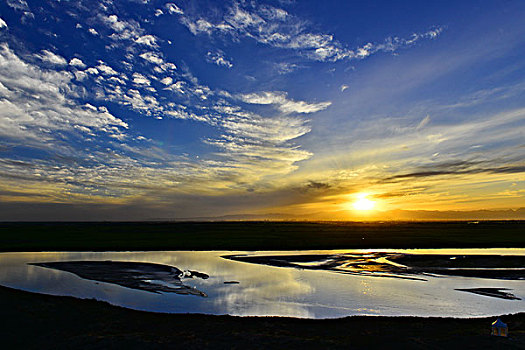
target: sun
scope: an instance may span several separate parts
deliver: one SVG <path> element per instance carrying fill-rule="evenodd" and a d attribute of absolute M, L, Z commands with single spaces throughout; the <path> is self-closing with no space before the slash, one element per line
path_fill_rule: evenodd
<path fill-rule="evenodd" d="M 354 202 L 353 203 L 353 207 L 355 210 L 362 211 L 368 211 L 373 209 L 375 205 L 375 202 L 367 198 L 368 194 L 365 193 L 357 195 L 358 199 Z"/>

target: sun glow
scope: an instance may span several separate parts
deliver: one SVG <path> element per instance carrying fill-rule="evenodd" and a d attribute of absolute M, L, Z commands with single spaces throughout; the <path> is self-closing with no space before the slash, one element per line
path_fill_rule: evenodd
<path fill-rule="evenodd" d="M 375 205 L 375 202 L 367 198 L 368 194 L 367 193 L 363 193 L 356 196 L 358 197 L 356 201 L 354 202 L 353 203 L 353 207 L 355 210 L 362 211 L 368 211 L 373 209 Z"/>

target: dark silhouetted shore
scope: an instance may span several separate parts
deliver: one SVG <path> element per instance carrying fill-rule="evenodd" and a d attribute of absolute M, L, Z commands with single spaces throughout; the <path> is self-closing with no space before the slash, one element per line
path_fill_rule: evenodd
<path fill-rule="evenodd" d="M 0 316 L 2 320 L 2 349 L 170 349 L 174 348 L 195 349 L 297 349 L 313 348 L 324 349 L 373 349 L 377 348 L 400 349 L 525 349 L 525 313 L 501 317 L 509 326 L 509 339 L 490 336 L 490 326 L 495 317 L 470 319 L 399 317 L 350 317 L 339 319 L 319 320 L 267 317 L 242 317 L 189 314 L 160 314 L 136 311 L 109 305 L 105 302 L 36 294 L 0 287 Z"/>

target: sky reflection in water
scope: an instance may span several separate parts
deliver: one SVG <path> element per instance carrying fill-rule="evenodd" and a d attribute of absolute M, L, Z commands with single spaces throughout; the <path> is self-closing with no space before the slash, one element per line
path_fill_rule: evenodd
<path fill-rule="evenodd" d="M 525 311 L 525 302 L 521 300 L 504 300 L 457 291 L 456 288 L 510 288 L 512 293 L 521 299 L 525 299 L 525 281 L 495 280 L 462 277 L 426 276 L 426 281 L 338 274 L 333 272 L 276 267 L 229 260 L 220 256 L 235 254 L 255 254 L 251 252 L 211 251 L 207 252 L 87 252 L 4 253 L 0 254 L 0 284 L 25 290 L 57 295 L 69 295 L 81 298 L 92 298 L 135 309 L 161 312 L 248 315 L 268 315 L 310 318 L 328 318 L 352 315 L 402 315 L 466 317 L 510 313 Z M 127 288 L 112 284 L 83 279 L 71 273 L 26 264 L 42 262 L 77 260 L 100 260 L 151 262 L 173 266 L 183 270 L 194 270 L 208 274 L 210 279 L 187 279 L 185 283 L 205 292 L 209 297 L 203 298 L 190 295 L 156 294 Z M 455 250 L 438 250 L 396 251 L 409 253 L 430 254 L 488 254 L 525 255 L 525 249 Z M 259 252 L 258 255 L 320 254 L 344 253 L 349 251 L 303 251 L 299 252 Z M 224 284 L 228 281 L 239 281 L 239 284 Z"/>

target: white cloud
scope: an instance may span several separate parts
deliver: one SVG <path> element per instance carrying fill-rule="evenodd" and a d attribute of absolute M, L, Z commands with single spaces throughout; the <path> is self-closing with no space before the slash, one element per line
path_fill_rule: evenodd
<path fill-rule="evenodd" d="M 285 21 L 289 15 L 288 12 L 282 9 L 266 5 L 261 5 L 259 9 L 259 11 L 263 17 L 268 18 L 266 19 L 274 20 Z"/>
<path fill-rule="evenodd" d="M 261 104 L 265 105 L 269 104 L 276 105 L 278 109 L 285 113 L 314 113 L 325 109 L 331 105 L 331 102 L 309 103 L 302 101 L 296 101 L 288 99 L 286 92 L 258 92 L 260 93 L 241 94 L 237 95 L 237 98 L 246 103 L 251 104 Z"/>
<path fill-rule="evenodd" d="M 196 35 L 198 34 L 205 33 L 209 35 L 211 35 L 213 32 L 217 27 L 211 23 L 203 19 L 199 19 L 195 21 L 192 21 L 187 18 L 182 18 L 182 23 L 186 25 L 192 34 Z"/>
<path fill-rule="evenodd" d="M 209 63 L 211 63 L 215 64 L 219 66 L 223 66 L 228 68 L 232 68 L 234 66 L 233 65 L 230 60 L 227 59 L 222 51 L 217 51 L 215 52 L 208 52 L 206 58 Z"/>
<path fill-rule="evenodd" d="M 116 71 L 111 67 L 105 64 L 104 62 L 100 61 L 99 62 L 99 63 L 96 67 L 97 70 L 104 75 L 109 75 L 111 76 L 118 75 L 118 72 Z"/>
<path fill-rule="evenodd" d="M 179 108 L 170 110 L 164 111 L 164 115 L 165 114 L 178 119 L 186 119 L 193 120 L 201 122 L 209 123 L 211 121 L 205 116 L 200 116 L 194 113 L 189 112 L 187 111 L 185 106 L 179 106 Z"/>
<path fill-rule="evenodd" d="M 111 76 L 108 80 L 108 81 L 116 83 L 121 85 L 125 85 L 127 83 L 122 79 L 120 78 L 115 76 Z"/>
<path fill-rule="evenodd" d="M 133 73 L 132 77 L 133 79 L 133 83 L 139 85 L 148 85 L 148 87 L 151 83 L 150 80 L 145 77 L 145 76 L 139 73 Z"/>
<path fill-rule="evenodd" d="M 70 60 L 69 65 L 73 67 L 84 69 L 86 66 L 82 60 L 78 58 L 74 58 Z"/>
<path fill-rule="evenodd" d="M 157 47 L 157 39 L 155 36 L 151 35 L 144 35 L 135 40 L 136 43 L 152 47 L 153 48 Z"/>
<path fill-rule="evenodd" d="M 167 3 L 166 2 L 165 7 L 170 14 L 184 14 L 184 11 L 177 6 L 176 4 L 172 3 Z"/>
<path fill-rule="evenodd" d="M 87 127 L 80 125 L 74 125 L 74 128 L 78 130 L 83 132 L 92 136 L 95 136 L 95 134 L 93 134 L 91 129 Z"/>
<path fill-rule="evenodd" d="M 173 91 L 181 94 L 185 94 L 186 90 L 186 87 L 187 83 L 183 81 L 178 81 L 175 83 L 170 85 L 166 88 L 165 89 Z"/>
<path fill-rule="evenodd" d="M 91 67 L 87 69 L 84 71 L 88 74 L 94 75 L 98 75 L 99 73 L 98 69 L 93 67 Z"/>
<path fill-rule="evenodd" d="M 162 65 L 164 62 L 164 60 L 155 53 L 153 52 L 146 52 L 139 55 L 141 58 L 151 63 L 158 65 Z"/>
<path fill-rule="evenodd" d="M 218 21 L 189 15 L 182 16 L 181 21 L 194 35 L 205 34 L 209 35 L 218 34 L 228 34 L 235 40 L 244 37 L 250 38 L 267 45 L 275 47 L 296 50 L 302 55 L 316 61 L 329 61 L 333 62 L 347 59 L 362 59 L 378 52 L 393 52 L 402 47 L 409 46 L 422 39 L 435 39 L 444 29 L 439 27 L 423 33 L 413 33 L 408 40 L 396 37 L 388 38 L 382 43 L 368 43 L 355 49 L 349 49 L 342 43 L 335 39 L 333 35 L 313 32 L 309 29 L 311 25 L 307 22 L 289 14 L 285 10 L 265 5 L 259 5 L 247 2 L 245 3 L 235 3 Z"/>
<path fill-rule="evenodd" d="M 94 35 L 98 35 L 98 32 L 93 28 L 89 28 L 88 31 L 90 34 Z"/>
<path fill-rule="evenodd" d="M 8 28 L 7 24 L 1 17 L 0 20 L 0 29 Z"/>
<path fill-rule="evenodd" d="M 108 16 L 103 18 L 106 24 L 108 24 L 113 30 L 118 32 L 122 32 L 127 26 L 126 22 L 122 21 L 119 21 L 117 15 L 110 15 Z"/>
<path fill-rule="evenodd" d="M 426 117 L 422 119 L 418 125 L 417 124 L 416 130 L 419 130 L 426 126 L 430 121 L 430 117 L 428 114 Z"/>
<path fill-rule="evenodd" d="M 74 71 L 74 75 L 76 80 L 78 81 L 82 81 L 87 78 L 87 73 L 83 71 Z"/>
<path fill-rule="evenodd" d="M 261 143 L 270 143 L 279 144 L 299 137 L 309 132 L 310 128 L 303 119 L 287 117 L 272 118 L 263 118 L 254 114 L 241 112 L 232 114 L 236 118 L 229 118 L 221 125 L 226 128 L 230 133 L 236 136 Z"/>
<path fill-rule="evenodd" d="M 166 77 L 162 79 L 161 78 L 160 82 L 165 85 L 169 85 L 172 84 L 173 80 L 171 77 Z"/>
<path fill-rule="evenodd" d="M 236 4 L 234 7 L 230 9 L 230 13 L 227 19 L 229 24 L 230 24 L 235 28 L 246 28 L 265 24 L 265 21 L 257 13 L 253 12 L 246 11 Z"/>
<path fill-rule="evenodd" d="M 221 126 L 228 130 L 228 135 L 224 135 L 220 138 L 207 140 L 206 142 L 222 149 L 221 156 L 231 159 L 234 169 L 239 169 L 239 174 L 245 177 L 249 176 L 249 182 L 253 183 L 269 175 L 286 174 L 297 168 L 294 163 L 307 159 L 312 155 L 309 151 L 302 150 L 290 141 L 310 131 L 301 119 L 286 118 L 270 119 L 262 118 L 255 115 L 230 115 Z"/>
<path fill-rule="evenodd" d="M 140 26 L 139 23 L 133 20 L 126 21 L 124 20 L 120 20 L 117 15 L 102 16 L 101 14 L 100 18 L 104 24 L 111 28 L 115 33 L 109 36 L 114 40 L 131 40 L 135 41 L 141 37 L 144 31 Z M 148 41 L 148 38 L 145 38 L 144 41 Z"/>
<path fill-rule="evenodd" d="M 301 66 L 297 64 L 288 62 L 282 62 L 278 63 L 275 63 L 274 66 L 277 71 L 277 73 L 282 74 L 287 74 L 299 69 L 304 68 L 306 67 L 302 66 Z"/>
<path fill-rule="evenodd" d="M 286 93 L 282 92 L 263 92 L 259 93 L 242 94 L 238 96 L 243 102 L 251 104 L 277 104 L 281 103 L 286 100 Z"/>
<path fill-rule="evenodd" d="M 86 106 L 80 106 L 63 92 L 72 90 L 70 84 L 73 77 L 71 73 L 63 71 L 42 70 L 37 66 L 24 62 L 4 43 L 0 48 L 0 84 L 5 88 L 0 90 L 2 97 L 0 103 L 0 133 L 7 138 L 30 140 L 30 142 L 50 145 L 54 139 L 57 131 L 72 131 L 75 125 L 111 134 L 120 133 L 120 128 L 129 128 L 125 122 L 109 113 L 106 109 L 93 109 Z"/>
<path fill-rule="evenodd" d="M 314 113 L 325 109 L 331 105 L 331 102 L 322 102 L 313 104 L 302 101 L 296 101 L 288 100 L 279 106 L 280 110 L 286 113 L 294 113 L 292 112 L 301 113 Z"/>
<path fill-rule="evenodd" d="M 166 62 L 161 65 L 162 70 L 173 70 L 177 69 L 176 65 L 170 62 Z"/>
<path fill-rule="evenodd" d="M 67 60 L 62 57 L 47 50 L 43 50 L 41 54 L 36 54 L 35 56 L 44 62 L 48 64 L 59 66 L 63 66 L 67 65 Z"/>
<path fill-rule="evenodd" d="M 138 89 L 148 89 L 150 81 L 145 77 L 138 73 L 134 73 L 133 80 L 134 84 L 136 84 L 136 88 L 125 90 L 125 86 L 117 85 L 106 88 L 104 96 L 98 96 L 98 99 L 103 100 L 109 100 L 131 108 L 136 111 L 149 116 L 156 116 L 163 112 L 165 107 L 160 103 L 155 96 L 149 95 L 143 91 L 142 92 Z"/>

